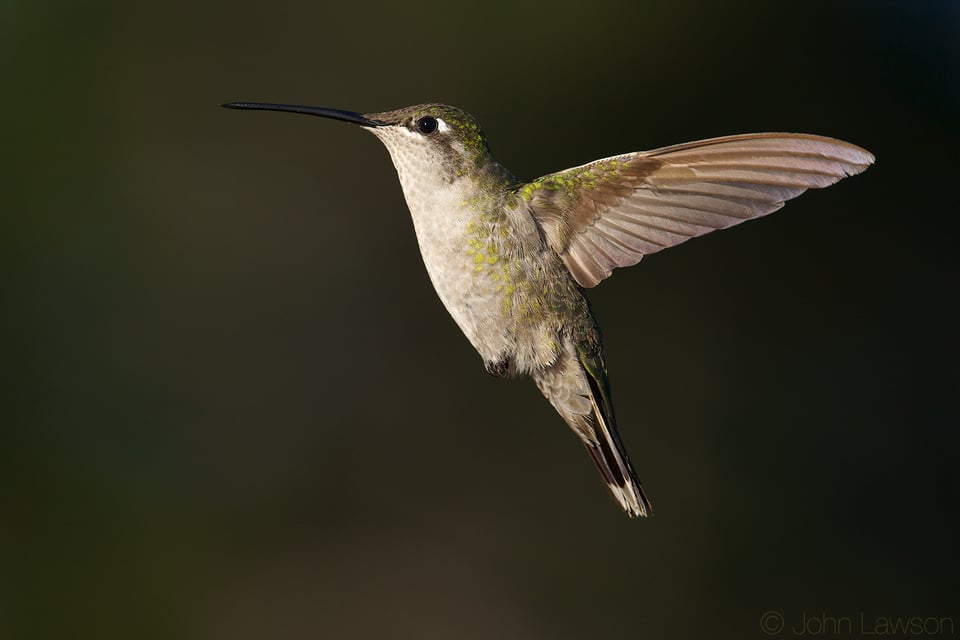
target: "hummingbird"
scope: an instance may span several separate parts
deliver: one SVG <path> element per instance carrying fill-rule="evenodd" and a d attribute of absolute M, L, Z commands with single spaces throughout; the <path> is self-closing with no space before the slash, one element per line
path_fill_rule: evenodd
<path fill-rule="evenodd" d="M 601 335 L 585 292 L 609 276 L 614 269 L 635 264 L 645 256 L 713 231 L 769 214 L 808 189 L 826 187 L 865 170 L 875 159 L 867 150 L 843 141 L 810 134 L 760 133 L 727 136 L 608 157 L 522 182 L 491 156 L 485 135 L 476 119 L 459 108 L 441 104 L 424 104 L 378 113 L 362 113 L 322 107 L 234 101 L 223 108 L 291 112 L 352 123 L 372 133 L 386 146 L 397 172 L 429 278 L 445 307 L 482 359 L 486 371 L 495 376 L 529 376 L 585 446 L 613 498 L 630 517 L 647 516 L 653 510 L 618 434 Z"/>

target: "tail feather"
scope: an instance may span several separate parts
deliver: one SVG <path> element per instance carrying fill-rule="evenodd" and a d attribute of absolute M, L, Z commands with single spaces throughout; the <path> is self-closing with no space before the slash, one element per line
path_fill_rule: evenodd
<path fill-rule="evenodd" d="M 578 359 L 589 385 L 592 414 L 588 420 L 593 432 L 592 441 L 584 440 L 588 450 L 607 483 L 608 490 L 629 516 L 634 517 L 652 515 L 652 506 L 639 481 L 617 431 L 613 406 L 606 369 L 598 349 L 578 348 Z"/>
<path fill-rule="evenodd" d="M 639 481 L 617 432 L 606 372 L 599 351 L 579 349 L 568 342 L 566 352 L 550 368 L 533 373 L 534 379 L 540 389 L 583 442 L 600 472 L 610 494 L 630 517 L 647 516 L 652 513 L 652 506 Z"/>
<path fill-rule="evenodd" d="M 613 424 L 607 424 L 595 400 L 593 400 L 594 414 L 586 419 L 593 431 L 593 438 L 583 440 L 586 447 L 603 478 L 609 492 L 628 515 L 633 517 L 652 515 L 652 505 L 637 477 L 626 451 Z"/>

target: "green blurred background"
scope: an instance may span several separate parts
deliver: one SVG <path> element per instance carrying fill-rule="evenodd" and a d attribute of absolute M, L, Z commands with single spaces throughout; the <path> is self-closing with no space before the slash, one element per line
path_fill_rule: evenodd
<path fill-rule="evenodd" d="M 956 2 L 693 2 L 419 3 L 228 2 L 217 0 L 131 3 L 0 1 L 5 282 L 13 303 L 7 315 L 9 401 L 0 450 L 0 638 L 598 638 L 760 638 L 763 612 L 779 612 L 790 636 L 805 616 L 949 616 L 958 635 L 958 380 L 956 219 L 960 13 Z M 657 510 L 650 521 L 629 521 L 606 495 L 587 454 L 528 380 L 493 380 L 434 296 L 389 157 L 372 136 L 344 124 L 282 114 L 227 112 L 216 105 L 229 100 L 284 101 L 374 112 L 429 100 L 457 104 L 481 119 L 497 159 L 527 179 L 607 155 L 730 133 L 784 129 L 835 136 L 869 148 L 879 161 L 864 175 L 804 196 L 773 216 L 660 253 L 590 292 L 606 341 L 621 431 Z"/>

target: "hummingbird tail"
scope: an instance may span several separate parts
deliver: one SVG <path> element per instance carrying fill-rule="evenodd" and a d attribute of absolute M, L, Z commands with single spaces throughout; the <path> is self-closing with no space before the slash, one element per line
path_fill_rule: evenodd
<path fill-rule="evenodd" d="M 593 438 L 583 438 L 583 442 L 600 472 L 611 495 L 630 517 L 647 516 L 652 514 L 652 506 L 634 470 L 614 425 L 606 422 L 602 412 L 594 400 L 594 415 L 584 417 L 593 433 Z"/>
<path fill-rule="evenodd" d="M 630 517 L 647 516 L 652 513 L 652 506 L 639 481 L 617 432 L 606 374 L 599 354 L 581 351 L 569 343 L 568 350 L 551 367 L 534 373 L 533 378 L 539 388 L 584 444 L 601 474 L 610 494 Z"/>

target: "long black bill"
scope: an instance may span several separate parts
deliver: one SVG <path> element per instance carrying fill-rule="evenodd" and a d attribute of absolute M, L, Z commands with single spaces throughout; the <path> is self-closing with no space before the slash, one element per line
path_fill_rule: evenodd
<path fill-rule="evenodd" d="M 242 102 L 233 102 L 220 105 L 225 108 L 243 110 L 265 110 L 297 113 L 339 120 L 369 127 L 383 126 L 384 123 L 368 119 L 362 114 L 355 112 L 327 108 L 307 106 L 265 103 Z"/>

